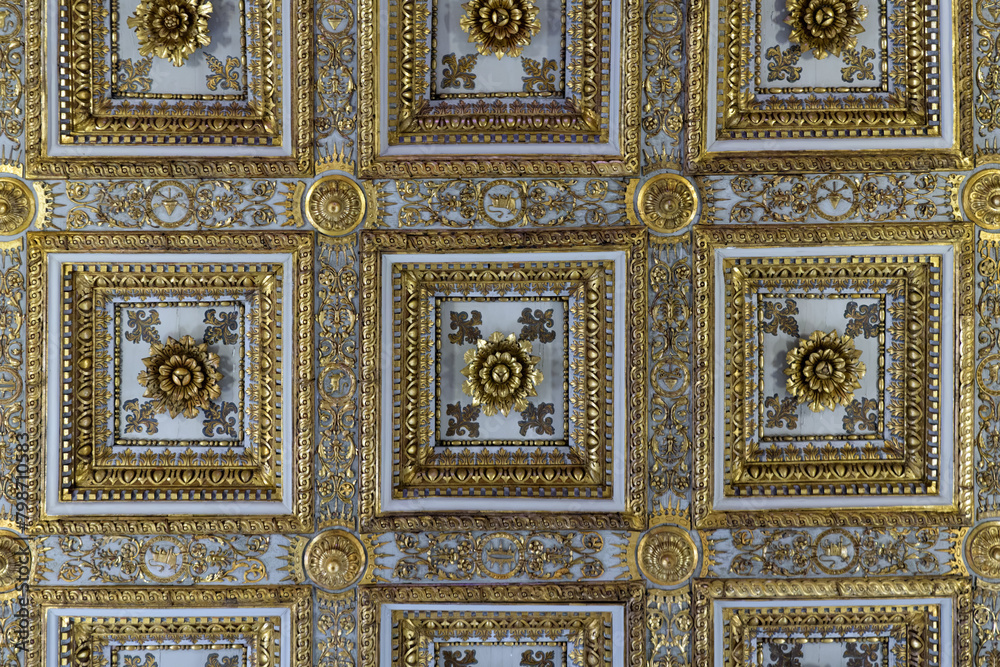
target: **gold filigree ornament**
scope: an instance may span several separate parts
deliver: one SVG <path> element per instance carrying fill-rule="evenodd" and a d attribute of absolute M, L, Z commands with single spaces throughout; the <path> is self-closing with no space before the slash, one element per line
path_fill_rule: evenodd
<path fill-rule="evenodd" d="M 963 191 L 963 206 L 966 216 L 976 224 L 990 230 L 1000 230 L 1000 169 L 987 169 L 970 176 L 965 185 Z"/>
<path fill-rule="evenodd" d="M 500 60 L 503 56 L 516 57 L 521 55 L 522 49 L 530 43 L 533 36 L 539 32 L 541 25 L 537 18 L 539 9 L 533 6 L 532 0 L 470 0 L 460 6 L 468 12 L 460 19 L 461 29 L 469 34 L 468 42 L 475 42 L 478 50 L 483 55 L 495 55 Z"/>
<path fill-rule="evenodd" d="M 686 179 L 676 174 L 666 173 L 653 178 L 644 184 L 638 193 L 638 209 L 640 218 L 651 230 L 661 233 L 672 233 L 683 229 L 693 221 L 697 210 L 697 196 L 693 185 Z"/>
<path fill-rule="evenodd" d="M 807 404 L 812 411 L 821 412 L 827 408 L 833 410 L 838 404 L 847 406 L 851 401 L 855 391 L 861 387 L 860 382 L 866 371 L 865 365 L 859 359 L 861 352 L 855 348 L 853 338 L 846 335 L 840 337 L 835 330 L 828 333 L 816 330 L 807 338 L 801 339 L 798 346 L 788 352 L 786 359 L 788 366 L 784 372 L 789 376 L 786 382 L 787 392 Z"/>
<path fill-rule="evenodd" d="M 971 570 L 978 576 L 993 579 L 1000 579 L 1000 521 L 988 521 L 977 526 L 971 531 L 965 543 L 966 559 Z"/>
<path fill-rule="evenodd" d="M 467 366 L 460 372 L 468 378 L 462 387 L 463 392 L 472 397 L 473 405 L 481 406 L 485 416 L 492 416 L 500 412 L 506 417 L 512 408 L 520 412 L 527 407 L 527 397 L 537 396 L 536 387 L 542 380 L 542 373 L 536 368 L 540 358 L 531 355 L 533 345 L 528 341 L 519 340 L 515 334 L 506 335 L 495 331 L 488 339 L 479 339 L 475 348 L 467 351 L 464 357 Z"/>
<path fill-rule="evenodd" d="M 17 586 L 29 578 L 31 566 L 31 555 L 27 543 L 15 533 L 7 531 L 0 531 L 0 601 L 9 598 L 8 594 L 16 590 Z"/>
<path fill-rule="evenodd" d="M 349 178 L 338 175 L 332 175 L 316 181 L 308 190 L 305 197 L 305 213 L 311 224 L 321 233 L 331 236 L 341 236 L 354 231 L 361 223 L 365 215 L 366 205 L 364 194 L 359 185 Z"/>
<path fill-rule="evenodd" d="M 213 11 L 212 3 L 207 0 L 141 0 L 133 15 L 127 19 L 128 27 L 134 29 L 139 43 L 139 53 L 143 56 L 153 55 L 170 61 L 176 67 L 181 67 L 189 56 L 200 47 L 209 45 L 211 41 L 207 22 Z"/>
<path fill-rule="evenodd" d="M 191 336 L 183 336 L 179 341 L 169 336 L 166 344 L 152 343 L 149 357 L 142 359 L 147 368 L 138 374 L 138 381 L 146 387 L 144 397 L 153 398 L 153 408 L 158 413 L 169 412 L 172 419 L 181 414 L 189 419 L 195 417 L 199 409 L 208 409 L 211 400 L 218 398 L 221 394 L 219 383 L 223 376 L 218 370 L 220 359 L 218 355 L 208 351 L 207 343 L 197 344 Z"/>
<path fill-rule="evenodd" d="M 28 227 L 34 218 L 36 207 L 34 196 L 30 189 L 22 182 L 13 178 L 0 178 L 0 235 L 13 235 L 19 233 Z"/>
<path fill-rule="evenodd" d="M 638 546 L 638 564 L 643 576 L 659 586 L 674 586 L 685 582 L 693 575 L 697 560 L 697 547 L 688 532 L 677 526 L 665 525 L 652 530 L 642 537 Z"/>
<path fill-rule="evenodd" d="M 362 575 L 366 560 L 364 548 L 358 539 L 350 533 L 340 530 L 328 530 L 317 535 L 309 543 L 305 550 L 304 561 L 305 570 L 310 579 L 319 586 L 331 590 L 343 589 L 355 583 Z"/>
<path fill-rule="evenodd" d="M 792 43 L 799 44 L 803 51 L 811 50 L 817 59 L 823 59 L 828 55 L 840 56 L 843 50 L 852 48 L 857 45 L 856 33 L 865 32 L 861 22 L 867 18 L 868 10 L 855 0 L 786 0 L 786 8 L 788 15 L 783 22 L 791 26 L 791 34 L 789 39 Z"/>

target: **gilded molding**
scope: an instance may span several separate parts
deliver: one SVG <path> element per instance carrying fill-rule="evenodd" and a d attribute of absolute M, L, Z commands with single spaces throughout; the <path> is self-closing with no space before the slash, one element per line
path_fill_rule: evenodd
<path fill-rule="evenodd" d="M 350 586 L 360 579 L 365 570 L 366 556 L 365 550 L 360 541 L 351 533 L 341 530 L 326 530 L 313 537 L 306 548 L 304 558 L 304 565 L 306 573 L 315 584 L 323 588 L 334 590 L 342 589 Z"/>
<path fill-rule="evenodd" d="M 638 543 L 638 565 L 644 577 L 659 586 L 672 587 L 684 583 L 694 574 L 698 559 L 698 550 L 688 531 L 676 526 L 662 525 L 645 534 Z"/>
<path fill-rule="evenodd" d="M 49 252 L 84 252 L 127 253 L 141 257 L 143 253 L 196 252 L 217 254 L 287 252 L 291 254 L 292 270 L 287 279 L 287 292 L 305 296 L 313 293 L 313 242 L 311 234 L 292 232 L 255 233 L 237 232 L 195 233 L 141 235 L 122 233 L 36 233 L 28 235 L 29 286 L 26 426 L 28 435 L 28 531 L 34 534 L 53 533 L 183 533 L 187 532 L 256 533 L 308 531 L 313 527 L 312 457 L 312 436 L 315 416 L 311 379 L 313 375 L 313 299 L 295 298 L 293 311 L 290 303 L 285 316 L 293 318 L 294 340 L 284 342 L 292 347 L 292 367 L 296 374 L 290 402 L 283 405 L 283 419 L 293 420 L 291 458 L 282 462 L 282 483 L 292 485 L 292 511 L 289 515 L 271 516 L 160 516 L 136 517 L 75 515 L 71 516 L 51 516 L 45 512 L 44 454 L 46 439 L 45 379 L 47 362 L 45 352 L 50 324 L 44 320 L 47 309 L 46 276 Z"/>
<path fill-rule="evenodd" d="M 974 368 L 972 351 L 974 333 L 972 227 L 968 224 L 935 224 L 877 226 L 855 225 L 787 227 L 765 226 L 697 227 L 695 235 L 695 339 L 696 343 L 695 394 L 694 521 L 698 528 L 777 526 L 842 526 L 861 521 L 875 525 L 916 526 L 943 526 L 962 525 L 971 520 L 973 496 L 972 460 L 973 396 L 968 389 L 956 392 L 957 431 L 954 438 L 954 475 L 953 494 L 949 505 L 937 507 L 895 507 L 890 511 L 831 507 L 793 512 L 773 512 L 745 510 L 720 511 L 713 509 L 713 500 L 722 490 L 714 487 L 713 468 L 715 442 L 714 425 L 715 406 L 713 394 L 714 316 L 713 302 L 715 291 L 714 248 L 738 246 L 750 247 L 847 245 L 855 246 L 936 242 L 953 245 L 955 254 L 956 357 L 959 389 L 971 387 Z"/>

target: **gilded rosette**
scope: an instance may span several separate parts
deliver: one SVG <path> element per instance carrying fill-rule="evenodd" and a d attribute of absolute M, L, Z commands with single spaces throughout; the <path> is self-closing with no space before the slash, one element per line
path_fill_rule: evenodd
<path fill-rule="evenodd" d="M 666 525 L 650 531 L 640 541 L 638 547 L 638 563 L 643 575 L 655 584 L 663 586 L 673 586 L 684 582 L 693 575 L 697 559 L 697 549 L 688 532 L 676 526 Z"/>
<path fill-rule="evenodd" d="M 467 351 L 463 357 L 467 365 L 461 372 L 469 379 L 462 385 L 462 391 L 473 398 L 473 405 L 480 406 L 487 416 L 492 416 L 499 412 L 506 417 L 512 409 L 520 411 L 526 409 L 528 397 L 537 396 L 536 387 L 542 380 L 542 374 L 536 367 L 541 358 L 531 355 L 532 345 L 529 341 L 519 340 L 513 333 L 505 337 L 501 332 L 495 332 L 487 339 L 478 339 L 475 348 Z"/>
<path fill-rule="evenodd" d="M 304 558 L 305 570 L 311 580 L 321 587 L 334 590 L 344 588 L 354 583 L 360 578 L 365 562 L 365 554 L 364 549 L 358 539 L 346 531 L 338 530 L 328 530 L 316 536 L 307 546 Z"/>
<path fill-rule="evenodd" d="M 18 180 L 11 178 L 0 178 L 0 234 L 12 235 L 24 230 L 31 223 L 35 213 L 35 202 L 33 194 L 25 184 Z"/>
<path fill-rule="evenodd" d="M 136 31 L 140 54 L 144 56 L 152 55 L 169 60 L 175 67 L 179 67 L 200 47 L 211 43 L 207 22 L 213 11 L 212 3 L 207 0 L 142 0 L 136 9 L 135 14 L 127 19 L 127 25 Z"/>
<path fill-rule="evenodd" d="M 801 340 L 798 346 L 788 352 L 786 359 L 788 365 L 784 372 L 788 377 L 785 390 L 801 402 L 807 403 L 811 411 L 821 412 L 825 409 L 834 409 L 838 404 L 847 406 L 853 398 L 855 390 L 861 388 L 860 381 L 866 370 L 865 365 L 859 359 L 861 352 L 855 348 L 853 340 L 850 336 L 839 336 L 836 331 L 825 333 L 816 330 L 809 337 Z"/>
<path fill-rule="evenodd" d="M 529 44 L 532 38 L 542 28 L 536 16 L 540 10 L 534 6 L 531 0 L 471 0 L 461 6 L 467 13 L 460 20 L 461 29 L 469 34 L 468 42 L 474 42 L 479 52 L 484 55 L 495 55 L 499 59 L 505 56 L 512 57 L 520 56 L 523 48 Z"/>
<path fill-rule="evenodd" d="M 305 195 L 305 210 L 308 220 L 323 234 L 337 236 L 349 233 L 358 227 L 364 217 L 366 206 L 362 190 L 353 180 L 342 176 L 334 175 L 322 179 L 313 184 Z"/>
<path fill-rule="evenodd" d="M 661 233 L 671 233 L 681 230 L 693 221 L 697 210 L 697 198 L 694 188 L 688 180 L 678 175 L 668 173 L 656 177 L 646 182 L 638 193 L 638 207 L 640 218 L 651 230 Z"/>
<path fill-rule="evenodd" d="M 169 336 L 167 344 L 154 343 L 150 350 L 150 356 L 143 359 L 146 369 L 138 374 L 138 381 L 146 387 L 144 397 L 152 398 L 155 413 L 169 412 L 172 419 L 180 413 L 189 418 L 195 417 L 199 409 L 209 408 L 211 400 L 218 398 L 221 394 L 219 383 L 223 376 L 218 370 L 220 359 L 218 355 L 208 351 L 208 343 L 196 344 L 192 336 L 184 336 L 178 341 Z"/>
<path fill-rule="evenodd" d="M 803 50 L 811 50 L 817 59 L 823 59 L 828 55 L 840 56 L 843 50 L 857 46 L 857 34 L 865 31 L 860 22 L 867 18 L 868 9 L 853 0 L 787 0 L 786 5 L 788 15 L 784 22 L 791 26 L 790 41 L 800 45 Z"/>

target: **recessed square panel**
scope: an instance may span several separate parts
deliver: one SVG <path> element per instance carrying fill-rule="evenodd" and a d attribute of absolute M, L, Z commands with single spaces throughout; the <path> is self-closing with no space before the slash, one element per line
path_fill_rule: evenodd
<path fill-rule="evenodd" d="M 162 176 L 290 176 L 311 173 L 310 24 L 297 18 L 311 13 L 311 0 L 217 0 L 211 3 L 195 1 L 173 5 L 151 0 L 139 0 L 120 6 L 111 0 L 71 3 L 60 0 L 32 0 L 27 11 L 28 39 L 45 47 L 26 54 L 27 68 L 34 75 L 27 87 L 28 105 L 37 111 L 27 114 L 28 174 L 35 177 Z M 182 50 L 154 25 L 161 11 L 166 22 L 171 8 L 183 7 L 183 15 L 192 17 L 181 34 L 188 47 Z M 45 16 L 59 18 L 42 32 Z"/>
<path fill-rule="evenodd" d="M 971 663 L 971 628 L 971 583 L 957 578 L 921 579 L 884 578 L 877 581 L 862 579 L 816 580 L 696 580 L 694 586 L 694 663 L 714 667 L 762 667 L 780 664 L 892 664 L 911 667 L 934 664 L 944 667 L 968 667 Z"/>
<path fill-rule="evenodd" d="M 312 429 L 309 372 L 312 350 L 311 303 L 311 236 L 307 234 L 256 235 L 220 233 L 194 237 L 164 234 L 134 250 L 127 234 L 33 235 L 29 243 L 29 272 L 41 287 L 29 301 L 29 335 L 38 341 L 28 360 L 38 368 L 61 369 L 28 390 L 38 397 L 29 419 L 31 444 L 46 463 L 32 478 L 33 491 L 44 497 L 44 509 L 34 515 L 33 526 L 38 531 L 80 529 L 83 517 L 106 517 L 141 533 L 156 528 L 146 517 L 183 512 L 202 517 L 232 513 L 253 532 L 255 526 L 305 526 L 311 520 L 307 492 L 311 485 L 308 453 Z"/>
<path fill-rule="evenodd" d="M 492 10 L 484 0 L 365 0 L 359 12 L 359 41 L 378 45 L 359 54 L 360 116 L 359 145 L 362 176 L 433 176 L 514 173 L 564 173 L 624 175 L 638 172 L 639 72 L 639 4 L 630 0 L 560 0 L 552 2 L 513 0 Z M 494 30 L 491 21 L 507 15 L 502 30 Z"/>
<path fill-rule="evenodd" d="M 643 492 L 633 466 L 642 459 L 640 414 L 643 389 L 637 379 L 644 369 L 639 325 L 646 300 L 641 287 L 645 266 L 641 232 L 611 230 L 548 234 L 429 234 L 373 233 L 362 237 L 363 272 L 379 288 L 364 295 L 363 367 L 384 369 L 379 382 L 363 382 L 362 391 L 382 412 L 362 415 L 362 429 L 363 487 L 377 489 L 378 505 L 361 508 L 368 526 L 389 525 L 430 508 L 442 515 L 465 515 L 472 521 L 490 522 L 497 512 L 538 512 L 537 522 L 570 506 L 581 520 L 627 525 L 642 519 L 635 509 Z M 586 518 L 591 512 L 602 512 L 600 520 Z"/>
<path fill-rule="evenodd" d="M 537 587 L 518 585 L 489 588 L 449 586 L 421 587 L 362 587 L 359 615 L 372 621 L 361 625 L 361 663 L 375 667 L 394 667 L 407 664 L 407 657 L 420 653 L 427 665 L 565 665 L 578 664 L 599 667 L 636 667 L 645 664 L 643 610 L 644 588 L 638 584 L 580 584 L 568 588 L 547 587 L 544 591 Z"/>
<path fill-rule="evenodd" d="M 31 589 L 28 614 L 40 640 L 31 642 L 26 662 L 33 667 L 103 665 L 127 667 L 151 667 L 168 664 L 219 667 L 266 664 L 304 667 L 310 663 L 311 607 L 310 588 L 290 586 L 277 588 L 226 587 L 222 588 L 130 589 L 95 587 L 76 592 L 63 588 Z"/>
<path fill-rule="evenodd" d="M 919 226 L 915 239 L 873 239 L 869 246 L 865 230 L 851 226 L 795 232 L 796 241 L 778 249 L 778 228 L 756 228 L 753 241 L 734 228 L 704 228 L 698 232 L 698 262 L 708 279 L 698 286 L 698 334 L 705 343 L 698 356 L 701 382 L 699 418 L 706 426 L 696 457 L 704 463 L 696 492 L 698 525 L 765 525 L 829 520 L 831 509 L 864 513 L 876 506 L 914 513 L 927 510 L 941 521 L 966 521 L 970 488 L 967 432 L 971 428 L 968 387 L 945 368 L 972 373 L 964 337 L 971 336 L 971 236 L 967 225 Z M 796 509 L 794 516 L 769 510 Z"/>
<path fill-rule="evenodd" d="M 688 72 L 695 92 L 689 100 L 692 122 L 687 127 L 687 167 L 696 172 L 753 172 L 843 169 L 916 169 L 969 168 L 972 149 L 970 2 L 940 3 L 935 0 L 913 4 L 884 0 L 851 0 L 841 3 L 812 0 L 735 2 L 731 0 L 696 0 L 691 7 Z"/>

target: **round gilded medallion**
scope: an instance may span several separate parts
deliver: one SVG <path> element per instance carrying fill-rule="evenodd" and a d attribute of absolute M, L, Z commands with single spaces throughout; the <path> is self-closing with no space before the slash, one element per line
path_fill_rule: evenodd
<path fill-rule="evenodd" d="M 174 228 L 182 226 L 191 219 L 191 203 L 194 199 L 191 189 L 181 182 L 174 180 L 167 180 L 154 185 L 148 190 L 146 197 L 146 213 L 152 222 L 163 228 Z"/>
<path fill-rule="evenodd" d="M 639 191 L 638 200 L 638 209 L 641 220 L 653 231 L 661 233 L 671 233 L 681 230 L 693 221 L 697 210 L 697 197 L 694 187 L 687 179 L 675 174 L 668 173 L 657 176 L 646 182 Z"/>
<path fill-rule="evenodd" d="M 688 532 L 676 526 L 666 525 L 652 530 L 642 537 L 638 546 L 638 563 L 643 576 L 656 584 L 663 586 L 673 586 L 684 582 L 693 575 L 697 559 L 697 549 Z"/>
<path fill-rule="evenodd" d="M 19 233 L 28 227 L 34 218 L 36 206 L 34 195 L 28 186 L 15 178 L 0 177 L 0 235 L 13 235 Z"/>
<path fill-rule="evenodd" d="M 814 546 L 816 566 L 823 572 L 830 575 L 839 575 L 851 571 L 857 564 L 859 555 L 856 540 L 851 534 L 840 528 L 825 530 L 816 540 Z"/>
<path fill-rule="evenodd" d="M 209 408 L 212 401 L 222 395 L 219 383 L 223 376 L 218 370 L 221 357 L 209 351 L 207 342 L 199 344 L 190 336 L 182 336 L 179 341 L 169 336 L 166 344 L 153 343 L 150 350 L 150 356 L 142 359 L 147 369 L 139 373 L 138 380 L 145 388 L 144 397 L 151 398 L 154 411 L 158 413 L 169 412 L 172 419 L 181 414 L 187 418 L 194 418 L 200 409 L 205 410 Z"/>
<path fill-rule="evenodd" d="M 491 535 L 489 540 L 480 545 L 482 567 L 497 579 L 507 579 L 521 572 L 522 566 L 525 556 L 523 547 L 516 536 L 506 533 L 496 533 Z"/>
<path fill-rule="evenodd" d="M 170 536 L 165 536 L 143 542 L 138 555 L 138 565 L 141 572 L 149 579 L 158 583 L 171 583 L 181 578 L 185 571 L 187 563 L 187 556 L 184 542 L 177 538 Z"/>
<path fill-rule="evenodd" d="M 840 56 L 843 50 L 854 48 L 857 44 L 857 34 L 865 31 L 861 23 L 867 18 L 868 10 L 855 0 L 786 0 L 786 9 L 788 14 L 784 21 L 791 27 L 790 42 L 800 45 L 802 52 L 811 50 L 816 59 L 823 59 L 828 55 Z"/>
<path fill-rule="evenodd" d="M 30 574 L 31 557 L 29 547 L 23 539 L 14 533 L 7 531 L 0 531 L 0 593 L 6 593 L 15 589 L 19 583 L 27 580 Z"/>
<path fill-rule="evenodd" d="M 207 0 L 141 0 L 133 15 L 127 19 L 127 25 L 135 31 L 139 46 L 139 53 L 143 56 L 153 55 L 170 61 L 175 67 L 181 67 L 189 57 L 199 48 L 211 44 L 208 22 L 213 10 L 212 4 Z"/>
<path fill-rule="evenodd" d="M 461 372 L 468 379 L 462 386 L 462 391 L 473 398 L 473 405 L 480 406 L 487 417 L 500 413 L 506 417 L 512 409 L 520 411 L 527 407 L 529 397 L 537 396 L 536 388 L 542 381 L 542 374 L 537 368 L 540 358 L 532 355 L 532 345 L 530 341 L 519 340 L 515 333 L 504 336 L 502 332 L 495 332 L 487 339 L 478 339 L 475 348 L 466 351 L 464 358 L 466 365 Z"/>
<path fill-rule="evenodd" d="M 331 175 L 317 181 L 308 190 L 305 197 L 305 212 L 308 219 L 319 232 L 331 236 L 345 235 L 355 230 L 363 220 L 366 206 L 363 192 L 359 185 L 349 178 L 338 175 Z"/>
<path fill-rule="evenodd" d="M 1000 169 L 988 169 L 979 172 L 968 178 L 963 189 L 963 206 L 965 214 L 971 221 L 989 230 L 1000 230 Z"/>
<path fill-rule="evenodd" d="M 350 533 L 340 530 L 328 530 L 314 537 L 306 547 L 304 558 L 305 570 L 311 580 L 323 588 L 334 590 L 345 588 L 355 583 L 362 575 L 365 563 L 365 554 L 362 544 Z"/>
<path fill-rule="evenodd" d="M 976 526 L 970 533 L 965 544 L 966 560 L 971 570 L 978 576 L 991 579 L 1000 579 L 1000 521 L 989 521 Z"/>
<path fill-rule="evenodd" d="M 483 190 L 479 205 L 480 214 L 493 226 L 501 228 L 508 227 L 520 221 L 524 214 L 524 188 L 516 183 L 504 180 L 500 180 L 491 183 Z"/>
<path fill-rule="evenodd" d="M 476 44 L 477 50 L 483 55 L 495 55 L 499 59 L 504 56 L 517 57 L 521 55 L 522 49 L 530 43 L 533 36 L 539 32 L 541 25 L 537 18 L 539 11 L 530 0 L 470 0 L 460 6 L 467 11 L 460 19 L 460 28 L 469 34 L 468 41 Z"/>

